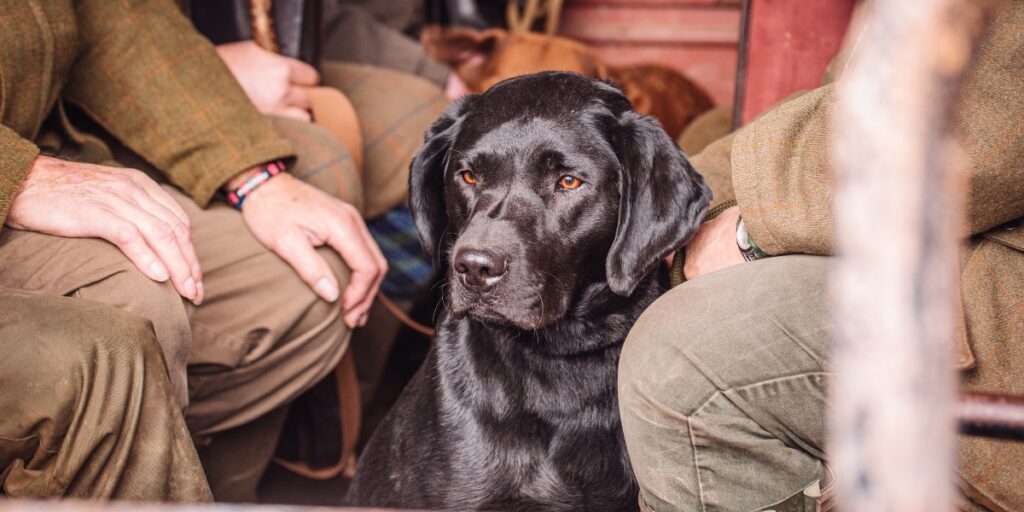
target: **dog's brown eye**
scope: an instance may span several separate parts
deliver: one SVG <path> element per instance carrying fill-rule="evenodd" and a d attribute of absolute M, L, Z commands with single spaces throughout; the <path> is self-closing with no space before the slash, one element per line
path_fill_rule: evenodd
<path fill-rule="evenodd" d="M 467 170 L 461 172 L 461 176 L 465 183 L 470 185 L 474 185 L 477 183 L 477 179 L 473 173 L 473 172 Z"/>
<path fill-rule="evenodd" d="M 558 184 L 559 188 L 566 190 L 574 190 L 580 187 L 582 183 L 582 181 L 575 177 L 567 175 L 560 178 Z"/>

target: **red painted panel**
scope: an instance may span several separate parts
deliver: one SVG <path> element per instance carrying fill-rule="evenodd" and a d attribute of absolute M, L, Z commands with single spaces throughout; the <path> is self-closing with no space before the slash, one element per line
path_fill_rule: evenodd
<path fill-rule="evenodd" d="M 717 104 L 732 104 L 735 84 L 736 52 L 740 22 L 740 9 L 735 6 L 722 7 L 723 2 L 736 4 L 735 0 L 567 0 L 562 17 L 561 34 L 581 40 L 591 46 L 612 65 L 652 62 L 675 68 L 704 87 Z"/>
<path fill-rule="evenodd" d="M 610 41 L 661 44 L 737 44 L 740 14 L 736 9 L 680 7 L 613 7 L 604 5 L 585 8 L 568 7 L 563 15 L 562 28 L 563 33 L 591 41 Z"/>
<path fill-rule="evenodd" d="M 780 100 L 799 90 L 817 87 L 829 63 L 840 49 L 852 12 L 855 0 L 751 0 L 747 72 L 745 85 L 742 118 L 743 125 Z"/>
<path fill-rule="evenodd" d="M 614 5 L 627 7 L 648 6 L 671 7 L 702 6 L 713 6 L 740 7 L 742 4 L 742 0 L 570 0 L 568 3 L 575 6 L 596 5 Z"/>

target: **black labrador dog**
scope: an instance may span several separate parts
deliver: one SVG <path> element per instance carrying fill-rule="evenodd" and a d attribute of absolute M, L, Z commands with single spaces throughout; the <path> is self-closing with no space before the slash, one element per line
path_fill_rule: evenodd
<path fill-rule="evenodd" d="M 467 96 L 451 105 L 426 133 L 425 143 L 411 163 L 411 209 L 423 246 L 447 272 L 446 312 L 438 322 L 436 341 L 425 362 L 366 446 L 348 495 L 352 505 L 465 510 L 637 510 L 637 490 L 621 432 L 616 395 L 616 368 L 622 343 L 637 317 L 661 292 L 656 269 L 666 255 L 689 239 L 706 213 L 711 191 L 657 122 L 634 112 L 624 93 L 607 83 L 565 72 L 547 72 L 504 80 L 483 94 Z"/>

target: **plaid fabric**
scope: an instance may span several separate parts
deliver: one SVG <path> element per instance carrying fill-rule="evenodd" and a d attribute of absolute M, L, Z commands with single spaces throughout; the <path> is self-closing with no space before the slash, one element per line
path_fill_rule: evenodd
<path fill-rule="evenodd" d="M 433 277 L 432 263 L 423 252 L 409 209 L 404 205 L 399 205 L 380 217 L 367 222 L 370 233 L 378 244 L 389 264 L 389 270 L 381 286 L 381 291 L 390 298 L 399 299 L 415 299 L 429 286 Z"/>
<path fill-rule="evenodd" d="M 380 217 L 396 206 L 407 202 L 410 160 L 422 143 L 424 132 L 437 118 L 449 102 L 442 90 L 432 83 L 416 76 L 378 67 L 326 61 L 323 65 L 322 74 L 323 85 L 338 88 L 350 100 L 358 115 L 364 143 L 363 181 L 366 204 L 365 214 L 368 219 Z"/>
<path fill-rule="evenodd" d="M 269 116 L 270 121 L 279 135 L 290 143 L 295 150 L 298 159 L 290 170 L 292 175 L 317 188 L 352 205 L 362 213 L 364 206 L 362 185 L 350 154 L 332 133 L 315 124 L 288 118 Z"/>

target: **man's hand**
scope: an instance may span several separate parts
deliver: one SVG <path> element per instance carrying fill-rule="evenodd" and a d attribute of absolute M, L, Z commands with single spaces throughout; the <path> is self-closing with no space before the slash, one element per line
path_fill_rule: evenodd
<path fill-rule="evenodd" d="M 72 162 L 41 156 L 35 161 L 12 204 L 5 224 L 13 228 L 72 238 L 99 237 L 116 245 L 145 276 L 160 282 L 170 280 L 180 295 L 198 305 L 204 298 L 201 269 L 192 243 L 190 222 L 183 210 L 159 185 L 140 171 Z"/>
<path fill-rule="evenodd" d="M 324 300 L 334 302 L 339 298 L 339 284 L 327 262 L 313 249 L 322 245 L 328 245 L 338 252 L 352 271 L 351 279 L 341 299 L 346 324 L 351 327 L 365 325 L 367 314 L 387 269 L 387 263 L 355 208 L 287 174 L 280 174 L 259 187 L 244 201 L 242 214 L 249 228 L 257 239 L 291 265 L 303 280 Z"/>
<path fill-rule="evenodd" d="M 217 51 L 256 108 L 266 114 L 290 117 L 307 121 L 311 120 L 305 87 L 315 85 L 319 82 L 319 75 L 314 68 L 300 61 L 273 53 L 263 49 L 252 41 L 236 42 L 216 46 Z"/>
<path fill-rule="evenodd" d="M 737 264 L 746 262 L 736 242 L 736 228 L 740 213 L 738 207 L 731 207 L 713 219 L 703 224 L 685 248 L 685 262 L 683 268 L 684 274 L 687 280 Z"/>

